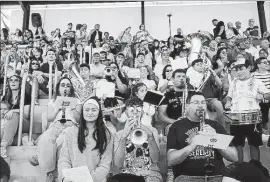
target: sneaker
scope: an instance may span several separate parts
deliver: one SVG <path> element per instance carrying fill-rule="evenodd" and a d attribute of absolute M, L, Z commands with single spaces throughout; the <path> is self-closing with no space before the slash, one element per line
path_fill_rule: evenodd
<path fill-rule="evenodd" d="M 55 182 L 55 179 L 52 172 L 48 172 L 50 173 L 47 173 L 46 182 Z"/>
<path fill-rule="evenodd" d="M 5 147 L 1 146 L 1 157 L 3 158 L 7 158 L 7 149 Z"/>
<path fill-rule="evenodd" d="M 36 154 L 35 156 L 31 156 L 29 159 L 29 163 L 34 166 L 35 166 L 39 165 L 38 158 L 38 157 Z"/>

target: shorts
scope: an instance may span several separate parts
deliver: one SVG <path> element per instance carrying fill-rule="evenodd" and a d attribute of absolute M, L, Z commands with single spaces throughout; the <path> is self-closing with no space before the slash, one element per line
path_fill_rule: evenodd
<path fill-rule="evenodd" d="M 270 107 L 270 103 L 260 103 L 260 105 L 262 116 L 262 123 L 268 123 L 268 116 Z"/>
<path fill-rule="evenodd" d="M 248 143 L 249 145 L 258 147 L 263 145 L 262 136 L 262 127 L 260 122 L 259 124 L 255 125 L 256 124 L 240 125 L 231 125 L 230 128 L 230 134 L 234 136 L 232 142 L 234 146 L 245 146 L 245 140 L 247 137 Z M 257 129 L 256 131 L 254 130 Z"/>

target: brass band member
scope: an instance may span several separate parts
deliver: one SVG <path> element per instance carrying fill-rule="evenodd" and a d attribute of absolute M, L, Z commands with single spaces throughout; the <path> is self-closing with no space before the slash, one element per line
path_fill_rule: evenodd
<path fill-rule="evenodd" d="M 206 108 L 206 100 L 202 93 L 194 92 L 188 95 L 187 99 L 186 118 L 174 122 L 170 128 L 167 138 L 167 157 L 168 165 L 173 167 L 173 169 L 175 180 L 174 182 L 180 182 L 195 181 L 201 182 L 205 180 L 205 160 L 209 157 L 211 162 L 214 166 L 214 170 L 206 177 L 208 181 L 212 180 L 221 181 L 222 177 L 222 171 L 225 166 L 223 158 L 230 161 L 237 161 L 237 152 L 235 148 L 231 146 L 224 150 L 210 149 L 205 150 L 205 148 L 194 144 L 193 137 L 198 134 L 200 130 L 206 131 L 213 134 L 218 133 L 222 134 L 226 134 L 226 130 L 218 123 L 216 121 L 205 119 L 205 123 L 201 129 L 200 124 L 200 112 L 203 112 L 205 116 Z"/>
<path fill-rule="evenodd" d="M 157 130 L 150 126 L 146 126 L 139 123 L 143 114 L 143 103 L 140 99 L 136 98 L 132 98 L 127 101 L 126 106 L 126 113 L 128 118 L 125 124 L 124 129 L 117 132 L 114 139 L 114 157 L 113 161 L 116 172 L 114 173 L 126 173 L 133 174 L 139 176 L 144 176 L 146 182 L 151 182 L 153 181 L 158 182 L 162 182 L 162 177 L 159 171 L 157 164 L 159 160 L 159 143 Z M 137 135 L 136 129 L 139 134 Z"/>
<path fill-rule="evenodd" d="M 265 86 L 261 81 L 252 77 L 250 72 L 251 66 L 249 62 L 243 58 L 238 60 L 238 61 L 234 63 L 234 68 L 236 69 L 238 78 L 234 80 L 229 87 L 227 103 L 225 104 L 225 108 L 234 111 L 238 112 L 245 111 L 260 110 L 259 101 L 270 98 L 269 90 Z M 245 140 L 247 137 L 250 148 L 250 158 L 256 160 L 260 161 L 260 151 L 259 146 L 263 145 L 262 138 L 261 123 L 258 124 L 235 125 L 231 125 L 230 130 L 231 135 L 235 135 L 234 136 L 233 142 L 237 149 L 239 162 L 243 162 L 243 148 L 245 144 Z"/>

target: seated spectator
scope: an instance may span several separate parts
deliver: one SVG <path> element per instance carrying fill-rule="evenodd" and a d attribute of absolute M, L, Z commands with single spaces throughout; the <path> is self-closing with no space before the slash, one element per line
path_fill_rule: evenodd
<path fill-rule="evenodd" d="M 126 114 L 128 118 L 125 124 L 124 129 L 117 132 L 114 138 L 114 154 L 113 163 L 116 170 L 114 174 L 125 173 L 134 174 L 137 176 L 144 176 L 145 180 L 148 182 L 152 181 L 159 182 L 163 181 L 162 177 L 159 171 L 157 164 L 159 160 L 159 146 L 158 133 L 156 129 L 152 127 L 141 124 L 141 130 L 142 128 L 147 136 L 146 142 L 145 140 L 142 145 L 137 145 L 133 143 L 133 138 L 131 138 L 131 134 L 134 128 L 138 127 L 138 121 L 139 123 L 143 114 L 143 103 L 140 99 L 136 98 L 130 98 L 126 104 Z"/>
<path fill-rule="evenodd" d="M 92 62 L 92 64 L 90 64 L 90 70 L 91 70 L 90 74 L 93 78 L 94 79 L 99 79 L 103 78 L 104 74 L 105 65 L 101 64 L 100 61 L 100 54 L 97 52 L 96 51 L 93 55 Z"/>
<path fill-rule="evenodd" d="M 37 144 L 38 148 L 37 150 L 37 154 L 30 157 L 29 162 L 34 166 L 39 165 L 42 171 L 47 174 L 46 181 L 54 181 L 53 171 L 56 169 L 56 165 L 63 142 L 64 136 L 67 128 L 77 125 L 80 117 L 81 110 L 81 105 L 77 104 L 74 108 L 67 107 L 67 108 L 63 107 L 63 101 L 58 101 L 57 96 L 66 97 L 74 97 L 74 89 L 71 82 L 69 78 L 62 77 L 56 87 L 56 94 L 56 98 L 48 103 L 47 110 L 47 122 L 51 123 L 49 127 L 41 136 Z"/>
<path fill-rule="evenodd" d="M 162 79 L 159 80 L 158 88 L 158 92 L 159 91 L 163 93 L 169 88 L 169 86 L 173 84 L 172 81 L 172 72 L 173 74 L 172 66 L 170 65 L 166 65 L 163 70 L 162 75 Z"/>
<path fill-rule="evenodd" d="M 92 54 L 97 53 L 95 52 L 99 53 L 104 50 L 103 49 L 101 46 L 101 44 L 100 39 L 99 41 L 98 39 L 94 41 L 95 45 L 94 43 Z"/>
<path fill-rule="evenodd" d="M 43 88 L 42 90 L 47 94 L 49 93 L 49 91 L 47 87 L 48 86 L 49 76 L 50 76 L 49 73 L 50 64 L 52 64 L 52 71 L 53 75 L 52 76 L 53 80 L 54 80 L 60 77 L 62 73 L 63 67 L 62 63 L 59 62 L 56 58 L 55 54 L 53 50 L 48 50 L 46 53 L 46 58 L 48 62 L 45 63 L 41 66 L 39 71 L 35 71 L 34 74 L 35 76 L 42 77 L 43 79 L 40 78 L 40 86 L 44 87 Z M 57 74 L 57 78 L 55 78 L 55 72 L 57 71 L 56 76 Z M 53 81 L 52 83 L 54 83 Z"/>
<path fill-rule="evenodd" d="M 81 115 L 81 119 L 79 121 L 79 126 L 69 128 L 66 132 L 58 163 L 58 168 L 59 174 L 58 179 L 68 181 L 62 173 L 62 170 L 72 168 L 74 167 L 87 166 L 92 177 L 94 182 L 101 182 L 106 181 L 106 178 L 109 173 L 112 160 L 113 144 L 113 136 L 109 130 L 104 123 L 100 104 L 99 104 L 97 99 L 91 98 L 84 103 Z"/>
<path fill-rule="evenodd" d="M 140 71 L 140 81 L 138 82 L 144 83 L 147 87 L 147 89 L 152 90 L 156 90 L 157 86 L 154 80 L 152 80 L 150 75 L 151 71 L 149 67 L 147 66 L 141 66 L 139 67 Z"/>
<path fill-rule="evenodd" d="M 6 156 L 7 158 L 6 151 L 7 147 L 11 145 L 12 145 L 14 137 L 17 131 L 19 124 L 19 120 L 20 120 L 19 116 L 20 108 L 21 100 L 21 82 L 22 80 L 20 76 L 16 75 L 13 75 L 8 78 L 6 91 L 3 96 L 1 106 L 1 111 L 2 109 L 2 104 L 3 106 L 3 112 L 1 112 L 1 124 L 3 121 L 4 127 L 3 125 L 4 129 L 1 132 L 1 156 L 5 158 Z M 31 94 L 27 92 L 25 94 L 24 101 L 24 105 L 30 105 L 31 101 Z M 22 132 L 28 132 L 29 127 L 29 123 L 30 122 L 25 119 L 23 119 L 23 125 Z"/>
<path fill-rule="evenodd" d="M 61 32 L 59 28 L 58 28 L 56 29 L 55 30 L 53 36 L 53 37 L 52 41 L 56 41 L 61 42 Z"/>

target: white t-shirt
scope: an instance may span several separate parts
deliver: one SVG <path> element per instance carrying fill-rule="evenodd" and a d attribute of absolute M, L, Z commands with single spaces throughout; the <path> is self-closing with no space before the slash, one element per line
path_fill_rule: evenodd
<path fill-rule="evenodd" d="M 233 80 L 231 84 L 230 85 L 228 93 L 228 97 L 232 98 L 232 105 L 231 110 L 234 111 L 253 110 L 258 110 L 260 109 L 259 102 L 256 98 L 257 94 L 260 93 L 267 93 L 269 92 L 265 86 L 260 80 L 252 78 L 242 81 L 238 79 Z"/>

